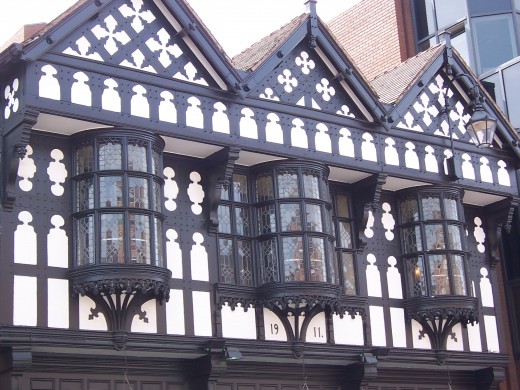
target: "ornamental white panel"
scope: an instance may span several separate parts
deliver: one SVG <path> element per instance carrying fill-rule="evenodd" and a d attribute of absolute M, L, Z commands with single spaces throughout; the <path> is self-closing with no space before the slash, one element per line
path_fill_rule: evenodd
<path fill-rule="evenodd" d="M 14 234 L 14 263 L 37 265 L 37 235 L 34 230 L 33 226 L 28 224 L 32 222 L 33 218 L 31 213 L 27 211 L 21 211 L 18 215 L 18 220 L 23 223 L 17 226 L 17 228 Z"/>
<path fill-rule="evenodd" d="M 22 178 L 19 182 L 19 186 L 21 190 L 25 192 L 29 192 L 32 188 L 33 184 L 29 179 L 33 179 L 37 169 L 33 158 L 29 157 L 33 154 L 33 148 L 29 145 L 25 146 L 26 153 L 23 159 L 20 160 L 17 175 Z"/>
<path fill-rule="evenodd" d="M 166 236 L 168 240 L 166 244 L 167 266 L 170 271 L 172 271 L 172 278 L 180 279 L 184 278 L 183 277 L 182 251 L 179 244 L 176 240 L 178 239 L 178 233 L 173 229 L 168 229 L 166 232 Z"/>
<path fill-rule="evenodd" d="M 383 307 L 377 306 L 369 306 L 372 341 L 373 346 L 386 346 L 386 342 L 385 319 L 384 314 Z"/>
<path fill-rule="evenodd" d="M 54 279 L 50 278 L 48 281 L 48 327 L 60 328 L 69 329 L 69 281 L 66 279 Z"/>
<path fill-rule="evenodd" d="M 267 118 L 268 122 L 266 124 L 266 141 L 281 144 L 283 144 L 283 130 L 280 124 L 280 120 L 279 116 L 273 113 L 268 113 Z"/>
<path fill-rule="evenodd" d="M 498 335 L 496 320 L 495 316 L 484 315 L 484 321 L 485 331 L 487 343 L 487 352 L 495 353 L 499 353 L 500 349 Z"/>
<path fill-rule="evenodd" d="M 334 338 L 336 344 L 347 345 L 364 345 L 363 324 L 362 318 L 360 315 L 356 315 L 353 319 L 350 315 L 346 315 L 341 319 L 339 315 L 335 314 L 333 316 Z"/>
<path fill-rule="evenodd" d="M 203 235 L 197 232 L 193 234 L 193 240 L 195 243 L 192 247 L 190 252 L 191 266 L 191 274 L 192 280 L 209 281 L 209 276 L 208 255 L 205 248 L 202 244 L 204 240 Z"/>
<path fill-rule="evenodd" d="M 202 207 L 201 205 L 205 196 L 203 188 L 200 182 L 202 179 L 199 173 L 195 171 L 190 173 L 189 177 L 192 182 L 188 185 L 187 193 L 191 202 L 193 203 L 191 207 L 192 212 L 196 215 L 200 215 L 202 212 Z"/>
<path fill-rule="evenodd" d="M 390 310 L 391 323 L 392 335 L 392 343 L 393 347 L 400 347 L 405 348 L 407 347 L 406 342 L 406 335 L 405 316 L 403 308 L 399 308 L 391 307 Z"/>
<path fill-rule="evenodd" d="M 212 117 L 212 125 L 213 131 L 223 133 L 230 134 L 230 128 L 229 119 L 226 113 L 227 109 L 226 105 L 221 102 L 218 102 L 214 104 L 215 111 Z"/>
<path fill-rule="evenodd" d="M 389 266 L 387 271 L 387 275 L 388 293 L 389 298 L 402 299 L 403 297 L 402 287 L 403 285 L 401 281 L 401 276 L 397 267 L 396 268 L 397 261 L 394 256 L 388 256 L 388 262 Z"/>
<path fill-rule="evenodd" d="M 327 343 L 326 325 L 325 312 L 320 312 L 312 318 L 308 325 L 307 330 L 305 341 L 307 342 L 322 343 Z"/>
<path fill-rule="evenodd" d="M 47 262 L 48 266 L 53 267 L 68 268 L 69 259 L 68 238 L 65 231 L 61 228 L 64 226 L 65 222 L 62 216 L 58 215 L 53 215 L 51 218 L 51 223 L 54 227 L 50 229 L 47 238 Z"/>
<path fill-rule="evenodd" d="M 412 319 L 411 321 L 412 329 L 412 334 L 413 348 L 420 349 L 431 349 L 431 343 L 429 338 L 427 334 L 423 330 L 423 326 L 416 321 Z"/>
<path fill-rule="evenodd" d="M 194 291 L 192 292 L 193 302 L 194 335 L 199 336 L 212 336 L 212 319 L 211 315 L 210 292 Z"/>
<path fill-rule="evenodd" d="M 93 309 L 96 307 L 96 303 L 88 297 L 79 295 L 79 328 L 83 330 L 94 330 L 107 331 L 107 326 L 106 319 L 102 313 L 97 313 L 97 315 L 92 314 Z"/>
<path fill-rule="evenodd" d="M 463 338 L 462 327 L 460 323 L 455 325 L 454 325 L 451 330 L 448 334 L 446 349 L 448 350 L 455 351 L 462 351 L 464 350 L 463 343 Z"/>
<path fill-rule="evenodd" d="M 30 326 L 37 326 L 37 278 L 28 276 L 14 275 L 13 296 L 13 325 Z"/>
<path fill-rule="evenodd" d="M 247 311 L 239 305 L 233 310 L 225 303 L 221 311 L 222 329 L 223 337 L 246 339 L 256 339 L 256 325 L 255 308 L 249 307 Z"/>
<path fill-rule="evenodd" d="M 493 177 L 491 169 L 489 165 L 489 159 L 485 157 L 481 157 L 480 160 L 481 165 L 480 166 L 480 177 L 482 182 L 493 183 Z"/>
<path fill-rule="evenodd" d="M 475 324 L 471 325 L 471 324 L 467 326 L 467 327 L 469 346 L 470 351 L 475 352 L 482 352 L 482 343 L 480 330 L 480 326 L 479 324 Z"/>
<path fill-rule="evenodd" d="M 157 303 L 155 298 L 144 303 L 141 307 L 141 313 L 137 313 L 133 318 L 131 328 L 131 332 L 152 333 L 157 333 L 157 312 L 156 307 Z"/>
<path fill-rule="evenodd" d="M 494 307 L 494 303 L 492 286 L 490 281 L 488 277 L 488 270 L 484 267 L 480 268 L 480 273 L 481 277 L 480 280 L 481 300 L 483 307 Z"/>
<path fill-rule="evenodd" d="M 376 264 L 376 258 L 371 252 L 367 256 L 367 262 L 369 263 L 366 268 L 367 291 L 369 296 L 382 297 L 381 281 L 380 277 L 380 273 L 378 267 L 374 264 Z"/>
<path fill-rule="evenodd" d="M 64 188 L 62 184 L 64 183 L 68 174 L 66 168 L 65 164 L 59 161 L 64 160 L 64 155 L 62 151 L 58 149 L 53 149 L 49 155 L 55 160 L 50 163 L 47 169 L 47 173 L 50 181 L 54 183 L 51 187 L 51 191 L 53 195 L 58 196 L 62 196 L 64 192 Z"/>
<path fill-rule="evenodd" d="M 166 310 L 167 332 L 168 334 L 185 335 L 185 325 L 184 320 L 185 316 L 184 307 L 184 295 L 183 290 L 174 289 L 170 289 L 170 300 L 166 304 Z"/>
<path fill-rule="evenodd" d="M 275 313 L 266 308 L 263 308 L 263 312 L 265 335 L 265 340 L 283 341 L 287 341 L 287 335 L 284 327 L 282 323 L 278 317 Z"/>

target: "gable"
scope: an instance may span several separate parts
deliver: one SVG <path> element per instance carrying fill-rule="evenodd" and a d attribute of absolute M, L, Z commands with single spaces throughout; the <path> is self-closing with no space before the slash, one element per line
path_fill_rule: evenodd
<path fill-rule="evenodd" d="M 203 58 L 193 52 L 194 46 L 189 47 L 185 38 L 186 33 L 172 15 L 163 13 L 154 2 L 139 0 L 115 0 L 105 7 L 97 14 L 81 25 L 68 35 L 67 39 L 60 42 L 53 47 L 53 52 L 57 54 L 65 54 L 107 64 L 118 67 L 135 69 L 165 77 L 203 85 L 216 86 L 220 85 L 214 72 L 207 71 L 209 67 L 202 64 Z"/>
<path fill-rule="evenodd" d="M 254 96 L 264 99 L 273 100 L 328 112 L 354 118 L 366 119 L 354 99 L 352 92 L 344 80 L 335 77 L 330 68 L 332 64 L 328 66 L 316 50 L 312 49 L 306 41 L 302 41 L 284 58 L 282 62 L 259 83 L 249 96 Z"/>

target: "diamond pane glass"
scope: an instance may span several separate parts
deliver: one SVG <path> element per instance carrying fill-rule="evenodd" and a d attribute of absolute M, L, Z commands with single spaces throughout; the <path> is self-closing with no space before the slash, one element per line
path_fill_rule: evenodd
<path fill-rule="evenodd" d="M 328 262 L 329 282 L 337 285 L 340 283 L 339 278 L 338 260 L 335 253 L 333 243 L 327 240 L 325 242 Z"/>
<path fill-rule="evenodd" d="M 128 170 L 135 171 L 146 172 L 148 171 L 147 156 L 147 147 L 136 144 L 128 144 Z"/>
<path fill-rule="evenodd" d="M 422 244 L 420 226 L 411 226 L 402 229 L 402 236 L 404 248 L 404 253 L 411 253 L 419 251 L 422 251 Z"/>
<path fill-rule="evenodd" d="M 94 167 L 93 168 L 94 163 L 93 158 L 93 145 L 86 145 L 76 150 L 76 174 L 81 174 L 85 173 L 92 172 Z"/>
<path fill-rule="evenodd" d="M 90 209 L 94 207 L 94 184 L 92 178 L 87 178 L 89 179 L 82 180 L 76 183 L 77 193 L 77 202 L 76 207 L 77 211 L 81 211 Z"/>
<path fill-rule="evenodd" d="M 98 154 L 99 158 L 99 170 L 109 170 L 116 169 L 118 170 L 122 169 L 121 158 L 122 155 L 121 150 L 121 143 L 115 143 L 111 141 L 99 143 L 99 150 Z"/>
<path fill-rule="evenodd" d="M 321 205 L 307 204 L 305 205 L 306 213 L 306 227 L 308 231 L 323 232 L 323 227 L 321 211 Z"/>
<path fill-rule="evenodd" d="M 443 224 L 429 224 L 425 225 L 425 229 L 427 250 L 439 250 L 446 249 L 446 246 L 445 242 Z"/>
<path fill-rule="evenodd" d="M 251 242 L 242 240 L 237 240 L 238 257 L 239 261 L 240 271 L 240 285 L 253 286 L 254 282 L 253 275 L 253 266 L 252 257 Z"/>
<path fill-rule="evenodd" d="M 464 260 L 462 256 L 458 255 L 452 255 L 451 260 L 451 275 L 453 282 L 453 295 L 466 295 L 467 293 L 465 274 L 464 267 Z"/>
<path fill-rule="evenodd" d="M 356 284 L 356 278 L 354 261 L 354 257 L 352 253 L 341 253 L 342 265 L 343 285 L 344 289 L 344 293 L 348 295 L 356 295 L 357 291 Z"/>
<path fill-rule="evenodd" d="M 303 176 L 304 190 L 304 196 L 307 198 L 320 199 L 319 183 L 318 178 L 317 176 L 310 174 L 304 174 Z"/>
<path fill-rule="evenodd" d="M 255 184 L 256 196 L 256 200 L 260 202 L 261 201 L 269 200 L 274 198 L 274 194 L 272 177 L 269 175 L 263 175 L 265 176 L 260 176 L 256 178 Z"/>
<path fill-rule="evenodd" d="M 148 215 L 133 214 L 129 214 L 130 240 L 130 252 L 131 256 L 130 263 L 151 264 L 150 249 L 150 219 Z"/>
<path fill-rule="evenodd" d="M 401 223 L 405 223 L 414 222 L 419 220 L 419 213 L 418 204 L 416 199 L 408 199 L 400 203 L 400 211 Z"/>
<path fill-rule="evenodd" d="M 429 255 L 428 258 L 431 277 L 432 295 L 450 295 L 450 289 L 448 267 L 447 259 L 445 255 Z"/>
<path fill-rule="evenodd" d="M 247 178 L 245 175 L 233 174 L 233 200 L 237 202 L 244 202 L 244 203 L 249 201 L 247 182 Z"/>
<path fill-rule="evenodd" d="M 123 195 L 122 193 L 123 181 L 121 176 L 102 176 L 99 178 L 100 202 L 99 207 L 123 207 Z"/>
<path fill-rule="evenodd" d="M 280 209 L 281 231 L 298 231 L 302 230 L 301 220 L 300 203 L 285 203 L 280 205 Z"/>
<path fill-rule="evenodd" d="M 427 290 L 425 277 L 424 266 L 424 261 L 422 256 L 415 258 L 407 259 L 407 264 L 408 272 L 410 276 L 410 291 L 413 296 L 423 296 L 427 295 Z"/>
<path fill-rule="evenodd" d="M 324 239 L 315 237 L 313 237 L 308 239 L 308 248 L 310 264 L 310 280 L 313 281 L 323 282 L 327 282 L 327 272 L 325 264 L 325 250 Z"/>
<path fill-rule="evenodd" d="M 235 210 L 235 218 L 236 234 L 244 236 L 249 236 L 250 234 L 250 228 L 249 217 L 248 208 L 236 207 Z"/>
<path fill-rule="evenodd" d="M 278 254 L 276 245 L 276 241 L 274 239 L 270 239 L 259 243 L 260 250 L 260 254 L 262 261 L 262 273 L 263 283 L 274 282 L 279 282 L 278 258 Z"/>
<path fill-rule="evenodd" d="M 442 219 L 442 217 L 440 205 L 440 201 L 439 197 L 435 196 L 428 196 L 421 199 L 422 204 L 423 216 L 424 220 L 435 220 Z"/>
<path fill-rule="evenodd" d="M 350 218 L 349 205 L 349 198 L 345 195 L 338 194 L 337 196 L 336 194 L 336 202 L 337 208 L 336 213 L 337 211 L 337 217 L 348 218 Z"/>
<path fill-rule="evenodd" d="M 136 208 L 149 208 L 148 193 L 148 180 L 144 178 L 129 177 L 129 191 L 128 195 L 129 207 Z"/>
<path fill-rule="evenodd" d="M 154 218 L 155 230 L 155 265 L 162 267 L 164 266 L 164 262 L 163 231 L 162 222 L 159 218 Z"/>
<path fill-rule="evenodd" d="M 444 199 L 444 204 L 445 218 L 448 219 L 455 220 L 459 220 L 458 213 L 457 205 L 457 201 L 455 199 L 445 198 Z"/>
<path fill-rule="evenodd" d="M 231 226 L 230 207 L 221 205 L 219 206 L 218 207 L 218 216 L 219 220 L 218 227 L 218 231 L 221 233 L 231 233 Z"/>
<path fill-rule="evenodd" d="M 219 241 L 219 255 L 220 277 L 220 282 L 225 283 L 235 283 L 234 259 L 233 250 L 233 244 L 231 239 L 222 239 L 222 237 Z"/>
<path fill-rule="evenodd" d="M 461 230 L 459 226 L 460 225 L 448 225 L 448 236 L 449 248 L 453 250 L 462 250 L 462 243 Z"/>
<path fill-rule="evenodd" d="M 92 215 L 81 218 L 76 221 L 77 240 L 76 245 L 76 250 L 77 254 L 76 259 L 78 266 L 90 264 L 95 264 L 95 250 L 94 227 L 94 219 Z"/>
<path fill-rule="evenodd" d="M 153 200 L 153 209 L 156 211 L 161 212 L 162 210 L 162 203 L 161 199 L 162 191 L 161 185 L 158 181 L 153 181 L 154 190 L 152 195 L 153 197 L 152 202 Z"/>
<path fill-rule="evenodd" d="M 303 237 L 283 237 L 282 241 L 284 268 L 284 275 L 285 281 L 305 281 L 305 269 L 303 257 Z"/>
<path fill-rule="evenodd" d="M 273 205 L 268 205 L 257 208 L 257 212 L 258 226 L 258 230 L 260 234 L 267 234 L 276 232 L 276 227 L 275 210 Z"/>
<path fill-rule="evenodd" d="M 339 246 L 343 248 L 352 248 L 352 243 L 351 224 L 348 222 L 344 222 L 340 221 L 338 225 L 339 227 Z"/>
<path fill-rule="evenodd" d="M 298 180 L 298 175 L 295 173 L 285 172 L 281 172 L 277 174 L 278 193 L 280 198 L 286 198 L 299 197 Z"/>
<path fill-rule="evenodd" d="M 100 218 L 101 224 L 101 263 L 124 263 L 125 259 L 123 234 L 124 230 L 123 215 L 119 213 L 115 214 L 101 214 Z"/>
<path fill-rule="evenodd" d="M 156 175 L 159 175 L 160 173 L 160 168 L 161 160 L 160 153 L 159 153 L 155 150 L 152 149 L 152 169 L 153 169 L 152 173 Z"/>

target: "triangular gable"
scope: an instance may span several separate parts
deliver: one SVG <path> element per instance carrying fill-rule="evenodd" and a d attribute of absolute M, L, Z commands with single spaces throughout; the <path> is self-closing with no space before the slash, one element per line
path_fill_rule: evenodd
<path fill-rule="evenodd" d="M 249 97 L 273 100 L 358 119 L 371 121 L 382 116 L 383 110 L 372 91 L 343 52 L 334 42 L 323 23 L 319 19 L 315 29 L 309 27 L 313 17 L 302 15 L 254 45 L 233 59 L 233 63 L 245 71 L 250 71 L 250 75 L 245 81 L 245 89 Z"/>
<path fill-rule="evenodd" d="M 371 83 L 374 89 L 382 98 L 385 103 L 395 105 L 389 113 L 387 119 L 395 128 L 450 138 L 466 143 L 472 143 L 471 139 L 466 130 L 466 125 L 471 116 L 470 108 L 472 101 L 470 90 L 476 83 L 481 93 L 485 98 L 483 104 L 486 111 L 493 114 L 498 120 L 496 136 L 497 146 L 510 145 L 518 141 L 518 136 L 491 98 L 458 54 L 450 48 L 442 44 L 419 54 L 373 80 Z M 457 76 L 465 73 L 464 77 Z"/>
<path fill-rule="evenodd" d="M 161 76 L 193 83 L 226 89 L 236 84 L 236 79 L 231 76 L 232 68 L 227 62 L 224 54 L 214 47 L 215 43 L 204 40 L 204 34 L 199 30 L 206 30 L 194 16 L 183 2 L 175 1 L 113 0 L 102 6 L 96 14 L 78 23 L 77 19 L 68 20 L 69 33 L 57 42 L 52 42 L 52 53 L 63 54 L 129 69 L 136 69 Z M 41 47 L 34 47 L 37 54 L 41 55 Z M 30 52 L 25 56 L 34 59 Z M 205 56 L 209 51 L 211 60 Z M 202 54 L 201 47 L 206 52 Z M 70 25 L 74 20 L 75 26 Z M 217 57 L 220 61 L 215 63 Z"/>

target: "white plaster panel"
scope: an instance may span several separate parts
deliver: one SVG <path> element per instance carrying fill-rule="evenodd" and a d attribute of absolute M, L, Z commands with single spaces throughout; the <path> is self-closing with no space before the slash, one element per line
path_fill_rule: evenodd
<path fill-rule="evenodd" d="M 479 324 L 475 324 L 471 325 L 471 324 L 467 326 L 467 327 L 469 346 L 470 351 L 475 352 L 482 352 L 482 343 L 480 330 L 480 326 Z"/>
<path fill-rule="evenodd" d="M 246 339 L 256 339 L 256 324 L 255 309 L 250 306 L 246 312 L 239 304 L 233 311 L 226 303 L 222 308 L 221 313 L 223 337 Z"/>
<path fill-rule="evenodd" d="M 69 328 L 69 281 L 65 279 L 55 279 L 49 278 L 48 281 L 48 327 L 61 328 L 65 329 Z"/>
<path fill-rule="evenodd" d="M 367 290 L 369 296 L 382 297 L 382 293 L 380 275 L 379 269 L 376 265 L 376 258 L 371 252 L 367 256 L 367 262 L 369 263 L 366 268 Z"/>
<path fill-rule="evenodd" d="M 347 345 L 364 345 L 363 327 L 363 323 L 361 315 L 357 315 L 353 318 L 349 315 L 345 315 L 342 319 L 339 315 L 335 314 L 333 316 L 334 338 L 336 344 Z"/>
<path fill-rule="evenodd" d="M 107 331 L 107 326 L 106 319 L 102 313 L 98 313 L 96 317 L 93 316 L 90 318 L 92 314 L 91 309 L 94 309 L 96 306 L 95 302 L 86 296 L 79 296 L 79 325 L 80 329 L 87 330 L 96 330 Z"/>
<path fill-rule="evenodd" d="M 265 335 L 265 340 L 287 341 L 287 335 L 284 327 L 282 323 L 276 314 L 268 309 L 264 307 L 263 312 Z"/>
<path fill-rule="evenodd" d="M 211 317 L 210 296 L 210 292 L 193 291 L 193 307 L 194 329 L 194 334 L 197 336 L 212 336 L 212 322 Z"/>
<path fill-rule="evenodd" d="M 458 351 L 462 351 L 464 350 L 463 343 L 463 338 L 462 327 L 460 323 L 453 326 L 450 333 L 448 335 L 446 348 L 447 350 Z"/>
<path fill-rule="evenodd" d="M 13 325 L 30 326 L 37 326 L 37 278 L 28 276 L 14 275 L 13 298 Z"/>
<path fill-rule="evenodd" d="M 202 244 L 204 240 L 203 235 L 197 232 L 193 234 L 193 239 L 196 245 L 192 245 L 192 248 L 190 252 L 191 264 L 191 276 L 193 280 L 205 281 L 209 281 L 208 255 L 205 248 Z"/>
<path fill-rule="evenodd" d="M 481 276 L 480 283 L 481 297 L 482 305 L 486 307 L 494 307 L 494 303 L 492 286 L 490 281 L 488 277 L 488 272 L 486 268 L 482 267 L 480 271 Z"/>
<path fill-rule="evenodd" d="M 327 342 L 326 325 L 325 314 L 324 312 L 320 312 L 311 319 L 308 326 L 305 340 L 306 342 L 325 343 Z"/>
<path fill-rule="evenodd" d="M 377 306 L 370 306 L 369 308 L 371 328 L 372 342 L 373 346 L 386 346 L 386 342 L 385 321 L 383 307 Z"/>
<path fill-rule="evenodd" d="M 431 343 L 429 338 L 426 334 L 422 335 L 421 336 L 421 332 L 423 328 L 421 324 L 414 320 L 411 320 L 412 330 L 412 332 L 413 348 L 418 349 L 431 349 Z"/>
<path fill-rule="evenodd" d="M 68 268 L 69 262 L 68 253 L 69 255 L 68 238 L 64 229 L 62 229 L 65 223 L 63 217 L 59 215 L 53 215 L 51 218 L 51 223 L 54 227 L 50 229 L 47 238 L 47 260 L 48 266 L 53 267 Z"/>
<path fill-rule="evenodd" d="M 497 327 L 496 320 L 495 316 L 484 315 L 484 322 L 487 344 L 487 352 L 498 353 L 500 352 L 500 348 L 499 344 Z"/>
<path fill-rule="evenodd" d="M 131 328 L 131 332 L 152 333 L 157 333 L 157 319 L 156 300 L 152 299 L 144 303 L 141 307 L 141 311 L 145 313 L 145 316 L 141 319 L 137 313 L 133 318 Z"/>
<path fill-rule="evenodd" d="M 406 348 L 406 328 L 405 323 L 404 308 L 399 308 L 391 307 L 390 310 L 391 323 L 392 335 L 392 343 L 394 347 L 401 347 Z"/>
<path fill-rule="evenodd" d="M 184 320 L 185 316 L 184 309 L 184 297 L 183 290 L 174 289 L 170 289 L 170 300 L 166 304 L 167 333 L 170 334 L 185 335 L 185 325 Z"/>
<path fill-rule="evenodd" d="M 18 220 L 23 223 L 19 225 L 14 233 L 14 263 L 37 265 L 37 235 L 34 230 L 33 226 L 28 224 L 32 222 L 33 218 L 31 213 L 27 211 L 21 211 L 18 215 Z"/>

